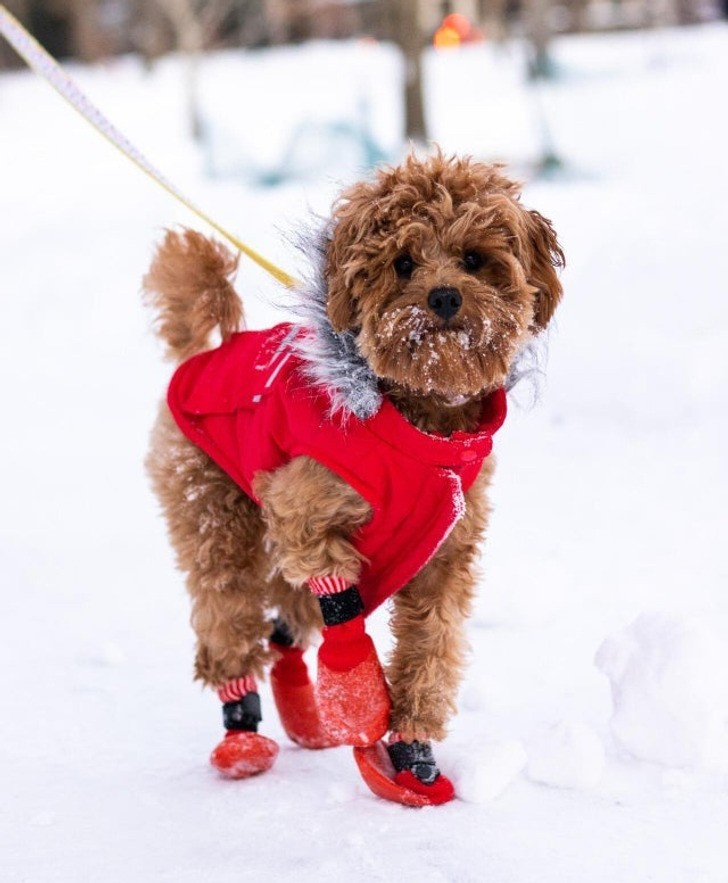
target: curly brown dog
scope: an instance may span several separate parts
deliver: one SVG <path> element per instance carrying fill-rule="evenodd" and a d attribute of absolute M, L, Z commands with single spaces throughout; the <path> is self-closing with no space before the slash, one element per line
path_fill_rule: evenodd
<path fill-rule="evenodd" d="M 197 638 L 195 677 L 219 692 L 228 735 L 213 752 L 212 763 L 227 776 L 243 777 L 269 768 L 278 746 L 256 731 L 261 717 L 256 684 L 270 665 L 274 697 L 287 734 L 304 746 L 373 745 L 388 731 L 389 776 L 404 795 L 422 795 L 422 802 L 438 803 L 452 798 L 452 786 L 436 767 L 429 740 L 443 740 L 455 703 L 467 646 L 463 628 L 475 594 L 473 564 L 489 518 L 487 490 L 494 469 L 490 438 L 505 417 L 505 393 L 518 373 L 519 358 L 549 322 L 562 294 L 556 271 L 564 259 L 550 221 L 521 205 L 518 185 L 503 175 L 501 167 L 438 154 L 423 160 L 412 157 L 343 192 L 324 231 L 310 243 L 314 277 L 297 291 L 300 322 L 258 332 L 240 332 L 243 310 L 230 282 L 238 261 L 220 245 L 190 230 L 167 235 L 144 282 L 148 299 L 158 312 L 158 331 L 179 367 L 153 434 L 148 466 L 192 600 L 192 622 Z M 364 626 L 365 615 L 389 597 L 395 646 L 384 676 Z M 315 690 L 300 654 L 324 629 Z M 213 331 L 223 339 L 218 349 L 209 341 Z"/>

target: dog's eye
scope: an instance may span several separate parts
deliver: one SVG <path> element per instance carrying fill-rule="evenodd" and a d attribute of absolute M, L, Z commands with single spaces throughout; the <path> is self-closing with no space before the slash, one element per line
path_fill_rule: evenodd
<path fill-rule="evenodd" d="M 464 253 L 462 261 L 463 267 L 469 272 L 476 272 L 484 266 L 485 262 L 484 256 L 479 252 L 471 250 Z"/>
<path fill-rule="evenodd" d="M 401 254 L 394 260 L 393 265 L 397 275 L 403 278 L 408 278 L 411 276 L 415 266 L 414 262 L 409 254 Z"/>

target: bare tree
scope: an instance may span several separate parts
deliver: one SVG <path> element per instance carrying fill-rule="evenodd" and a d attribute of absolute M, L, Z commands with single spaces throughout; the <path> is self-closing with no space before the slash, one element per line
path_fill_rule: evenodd
<path fill-rule="evenodd" d="M 15 67 L 22 63 L 18 55 L 4 39 L 0 38 L 0 70 L 6 68 Z M 6 0 L 5 5 L 10 13 L 12 13 L 19 21 L 27 26 L 29 22 L 29 4 L 28 0 Z"/>
<path fill-rule="evenodd" d="M 501 42 L 508 36 L 508 0 L 478 0 L 475 10 L 478 25 L 489 39 Z"/>
<path fill-rule="evenodd" d="M 530 67 L 530 74 L 534 79 L 545 78 L 550 74 L 550 66 L 549 47 L 552 35 L 551 13 L 552 9 L 551 0 L 526 0 L 523 10 L 525 30 L 532 52 Z"/>
<path fill-rule="evenodd" d="M 424 45 L 424 38 L 421 25 L 420 0 L 385 0 L 384 4 L 388 30 L 393 40 L 402 50 L 405 62 L 405 133 L 407 138 L 419 142 L 424 142 L 428 139 L 424 112 L 422 77 L 422 52 Z"/>
<path fill-rule="evenodd" d="M 186 74 L 186 85 L 187 105 L 190 133 L 195 140 L 202 140 L 203 128 L 199 96 L 199 75 L 200 63 L 203 52 L 214 43 L 226 19 L 240 2 L 240 0 L 153 0 L 164 15 L 172 30 L 175 47 L 187 57 Z"/>

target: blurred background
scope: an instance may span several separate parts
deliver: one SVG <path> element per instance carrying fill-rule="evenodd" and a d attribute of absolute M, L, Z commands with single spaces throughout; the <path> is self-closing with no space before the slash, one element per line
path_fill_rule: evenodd
<path fill-rule="evenodd" d="M 492 58 L 491 79 L 518 79 L 520 65 L 529 81 L 554 79 L 560 73 L 552 51 L 553 40 L 563 34 L 611 33 L 701 24 L 727 14 L 725 0 L 463 0 L 197 0 L 36 0 L 15 0 L 6 5 L 57 58 L 108 64 L 121 57 L 135 56 L 151 76 L 159 60 L 174 52 L 185 57 L 185 110 L 189 135 L 209 152 L 212 172 L 229 171 L 230 164 L 243 166 L 248 148 L 248 174 L 257 172 L 268 182 L 300 172 L 307 140 L 350 141 L 349 148 L 358 150 L 370 166 L 392 151 L 392 143 L 379 132 L 372 117 L 382 112 L 368 87 L 372 79 L 361 70 L 350 98 L 350 114 L 313 133 L 311 126 L 292 127 L 278 166 L 264 163 L 243 134 L 244 110 L 236 124 L 204 94 L 202 59 L 207 54 L 241 56 L 232 50 L 301 45 L 314 41 L 357 41 L 370 46 L 381 43 L 397 49 L 386 61 L 384 52 L 370 52 L 370 64 L 389 64 L 391 89 L 402 92 L 401 136 L 420 142 L 443 137 L 443 128 L 427 104 L 427 73 L 437 76 L 422 54 L 429 48 L 448 51 L 475 46 Z M 554 154 L 543 109 L 532 109 L 543 142 L 537 160 L 548 167 L 560 159 Z M 468 145 L 470 149 L 500 153 L 507 159 L 513 158 L 502 144 L 481 138 Z M 8 45 L 0 41 L 0 69 L 18 67 L 18 59 Z M 275 116 L 285 114 L 291 129 L 291 108 L 275 94 Z M 266 94 L 273 84 L 260 82 L 255 90 Z"/>
<path fill-rule="evenodd" d="M 118 154 L 21 62 L 0 36 L 0 566 L 0 860 L 3 881 L 236 881 L 262 869 L 298 881 L 435 883 L 626 882 L 725 883 L 728 807 L 728 566 L 725 501 L 728 497 L 728 248 L 728 24 L 721 0 L 348 0 L 149 0 L 17 0 L 6 5 L 65 66 L 82 90 L 159 169 L 213 218 L 292 274 L 306 269 L 290 239 L 323 215 L 344 185 L 431 143 L 487 161 L 503 161 L 524 184 L 523 202 L 553 220 L 566 254 L 565 297 L 550 331 L 539 402 L 518 387 L 495 447 L 499 462 L 477 606 L 468 627 L 472 653 L 451 735 L 436 753 L 463 799 L 439 812 L 408 813 L 370 798 L 346 749 L 304 754 L 285 740 L 263 685 L 264 730 L 283 746 L 276 767 L 262 779 L 225 788 L 207 770 L 206 757 L 221 735 L 217 699 L 191 684 L 193 644 L 187 601 L 143 467 L 149 431 L 170 374 L 140 299 L 141 279 L 165 227 L 206 226 Z M 289 318 L 287 292 L 244 258 L 236 281 L 252 328 Z M 370 625 L 383 654 L 389 645 L 386 609 Z"/>

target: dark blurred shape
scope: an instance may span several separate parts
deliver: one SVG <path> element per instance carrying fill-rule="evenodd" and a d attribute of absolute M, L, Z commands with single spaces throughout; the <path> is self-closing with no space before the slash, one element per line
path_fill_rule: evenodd
<path fill-rule="evenodd" d="M 72 28 L 69 16 L 60 11 L 51 9 L 45 11 L 39 3 L 24 4 L 28 7 L 28 22 L 30 30 L 35 34 L 37 38 L 47 49 L 55 57 L 63 59 L 73 55 L 73 47 L 71 38 Z"/>
<path fill-rule="evenodd" d="M 422 16 L 422 0 L 386 0 L 383 4 L 386 14 L 384 21 L 387 35 L 400 47 L 405 61 L 405 137 L 410 141 L 425 143 L 427 139 L 422 82 L 422 51 L 426 42 Z"/>
<path fill-rule="evenodd" d="M 554 33 L 592 31 L 688 24 L 728 14 L 728 0 L 651 0 L 435 0 L 204 0 L 38 0 L 6 0 L 7 7 L 56 57 L 90 61 L 134 51 L 150 60 L 181 47 L 180 29 L 185 30 L 185 41 L 203 45 L 204 49 L 240 46 L 257 47 L 316 39 L 341 39 L 355 36 L 395 40 L 411 62 L 416 41 L 427 46 L 441 30 L 439 45 L 459 45 L 485 37 L 493 41 L 525 32 L 534 47 L 534 72 L 541 75 L 547 71 L 548 42 Z M 10 48 L 0 41 L 0 68 L 21 64 Z"/>

